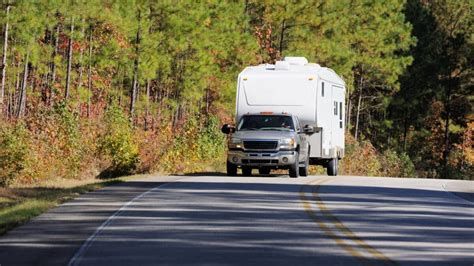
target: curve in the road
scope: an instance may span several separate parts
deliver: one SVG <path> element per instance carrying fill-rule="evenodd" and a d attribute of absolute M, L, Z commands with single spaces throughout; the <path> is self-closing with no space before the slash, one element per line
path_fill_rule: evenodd
<path fill-rule="evenodd" d="M 323 230 L 327 236 L 334 240 L 337 244 L 358 260 L 365 265 L 370 265 L 371 258 L 367 258 L 349 243 L 351 241 L 345 240 L 333 231 L 337 230 L 345 235 L 345 238 L 353 241 L 359 249 L 364 249 L 374 257 L 375 259 L 388 265 L 399 265 L 386 256 L 381 252 L 371 246 L 353 232 L 347 227 L 335 216 L 331 212 L 326 206 L 318 194 L 318 190 L 323 183 L 330 180 L 330 178 L 323 178 L 312 181 L 301 187 L 300 193 L 300 197 L 306 211 L 312 220 L 314 220 L 321 230 Z M 331 226 L 327 226 L 324 220 L 320 218 L 311 206 L 312 201 L 316 202 L 319 211 L 325 218 L 325 220 L 333 225 L 333 230 Z M 307 197 L 305 191 L 305 186 L 309 186 L 312 196 L 312 200 Z"/>

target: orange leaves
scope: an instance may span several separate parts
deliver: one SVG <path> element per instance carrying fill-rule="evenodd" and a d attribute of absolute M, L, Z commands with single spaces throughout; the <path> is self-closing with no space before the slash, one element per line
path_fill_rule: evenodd
<path fill-rule="evenodd" d="M 256 36 L 258 44 L 262 52 L 266 54 L 270 59 L 271 61 L 275 61 L 281 57 L 279 50 L 274 47 L 272 40 L 272 26 L 267 24 L 265 24 L 261 26 L 255 26 L 254 35 Z"/>

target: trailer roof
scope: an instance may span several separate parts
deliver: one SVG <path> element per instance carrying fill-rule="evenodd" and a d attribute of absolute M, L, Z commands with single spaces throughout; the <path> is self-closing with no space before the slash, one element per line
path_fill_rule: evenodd
<path fill-rule="evenodd" d="M 250 66 L 244 69 L 240 74 L 241 77 L 246 78 L 254 76 L 270 76 L 274 75 L 283 76 L 281 75 L 296 76 L 303 75 L 308 76 L 312 76 L 338 83 L 345 85 L 344 80 L 331 69 L 326 67 L 322 67 L 318 64 L 313 63 L 301 64 L 292 64 L 292 62 L 284 61 L 277 61 L 277 64 L 263 64 L 256 66 Z"/>

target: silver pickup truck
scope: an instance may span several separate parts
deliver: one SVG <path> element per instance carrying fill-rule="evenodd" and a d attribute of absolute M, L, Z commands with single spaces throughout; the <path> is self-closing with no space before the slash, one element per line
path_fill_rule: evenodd
<path fill-rule="evenodd" d="M 229 134 L 228 143 L 227 168 L 227 174 L 230 176 L 236 176 L 239 167 L 242 171 L 242 175 L 249 176 L 252 174 L 252 169 L 257 169 L 261 175 L 269 174 L 272 169 L 288 169 L 290 177 L 307 176 L 308 172 L 310 146 L 307 136 L 315 132 L 311 126 L 302 127 L 297 117 L 290 114 L 278 114 L 261 112 L 257 114 L 246 114 L 241 117 L 236 127 L 227 124 L 222 127 L 222 133 Z"/>

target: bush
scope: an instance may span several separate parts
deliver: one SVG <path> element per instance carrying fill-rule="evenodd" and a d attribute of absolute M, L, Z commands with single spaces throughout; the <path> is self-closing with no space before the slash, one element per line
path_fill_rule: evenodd
<path fill-rule="evenodd" d="M 415 171 L 413 163 L 409 157 L 406 153 L 398 153 L 395 151 L 388 149 L 380 156 L 380 158 L 382 165 L 382 176 L 399 177 L 415 177 Z"/>
<path fill-rule="evenodd" d="M 55 106 L 52 118 L 54 127 L 56 129 L 57 139 L 56 145 L 58 149 L 58 154 L 62 159 L 62 161 L 63 177 L 75 177 L 79 174 L 81 165 L 81 159 L 83 155 L 83 151 L 81 143 L 80 135 L 79 122 L 77 114 L 73 113 L 65 103 Z"/>
<path fill-rule="evenodd" d="M 133 129 L 129 120 L 120 108 L 115 105 L 111 105 L 106 111 L 104 116 L 105 130 L 101 138 L 99 146 L 100 151 L 111 161 L 111 166 L 108 170 L 108 175 L 123 175 L 132 173 L 136 168 L 139 161 L 139 149 L 133 138 Z"/>
<path fill-rule="evenodd" d="M 200 159 L 208 160 L 216 157 L 220 158 L 223 153 L 225 153 L 226 148 L 225 137 L 220 130 L 220 123 L 217 117 L 211 116 L 208 120 L 206 125 L 201 131 L 198 136 L 197 143 L 197 148 L 198 154 Z"/>
<path fill-rule="evenodd" d="M 28 144 L 28 132 L 24 125 L 25 124 L 18 124 L 11 127 L 3 126 L 0 130 L 0 186 L 5 187 L 11 185 L 27 165 Z"/>
<path fill-rule="evenodd" d="M 214 116 L 210 116 L 206 121 L 200 120 L 196 117 L 192 117 L 187 120 L 183 127 L 170 135 L 173 139 L 163 156 L 161 161 L 162 165 L 161 169 L 167 172 L 193 172 L 206 170 L 218 166 L 222 166 L 225 162 L 224 158 L 226 149 L 225 137 L 220 131 L 220 122 L 218 118 Z"/>
<path fill-rule="evenodd" d="M 345 158 L 341 162 L 340 166 L 341 168 L 341 173 L 348 175 L 371 176 L 377 176 L 381 175 L 381 170 L 382 166 L 377 155 L 377 151 L 369 141 L 356 141 L 350 134 L 346 134 L 345 138 L 346 142 L 345 147 L 346 145 Z"/>

